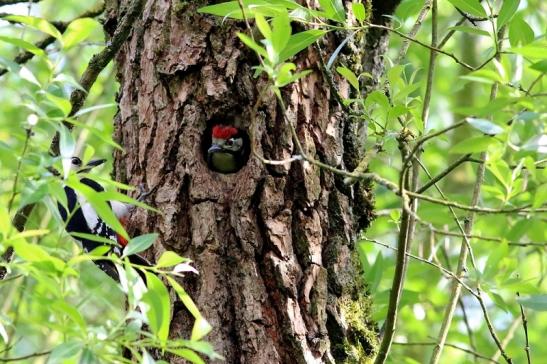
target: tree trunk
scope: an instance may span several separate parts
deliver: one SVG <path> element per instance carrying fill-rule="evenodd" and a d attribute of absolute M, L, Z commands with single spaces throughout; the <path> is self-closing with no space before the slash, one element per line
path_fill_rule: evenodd
<path fill-rule="evenodd" d="M 359 184 L 349 187 L 343 184 L 341 178 L 307 163 L 297 162 L 284 166 L 265 166 L 253 155 L 238 173 L 225 175 L 209 171 L 204 158 L 201 134 L 213 123 L 236 123 L 253 137 L 257 152 L 269 159 L 284 159 L 297 153 L 288 127 L 274 98 L 268 96 L 258 109 L 256 126 L 251 132 L 251 110 L 266 80 L 253 78 L 252 66 L 257 64 L 256 56 L 239 42 L 235 32 L 244 30 L 244 24 L 203 15 L 195 11 L 207 1 L 147 0 L 142 19 L 135 24 L 133 33 L 117 57 L 118 76 L 121 85 L 116 130 L 118 140 L 125 152 L 116 154 L 115 178 L 153 191 L 149 202 L 161 211 L 161 215 L 138 210 L 132 220 L 131 234 L 159 231 L 161 243 L 153 247 L 151 254 L 157 258 L 166 248 L 192 259 L 200 274 L 182 282 L 214 329 L 207 338 L 228 363 L 303 363 L 356 362 L 375 353 L 375 334 L 368 316 L 368 301 L 358 283 L 358 266 L 354 254 L 354 238 L 371 220 L 372 206 L 365 187 Z M 319 68 L 317 52 L 312 49 L 297 56 L 296 66 L 315 71 L 296 84 L 283 89 L 288 114 L 306 151 L 315 158 L 340 168 L 353 170 L 359 161 L 360 149 L 354 130 L 334 100 Z M 382 69 L 379 55 L 385 48 L 385 34 L 379 33 L 361 51 L 375 56 L 363 59 L 363 67 L 377 76 Z M 185 308 L 174 306 L 171 336 L 187 337 L 193 322 Z M 126 4 L 122 0 L 108 2 L 107 32 L 121 15 Z M 332 35 L 321 45 L 330 54 L 340 41 Z M 341 92 L 347 94 L 348 88 L 342 84 Z"/>

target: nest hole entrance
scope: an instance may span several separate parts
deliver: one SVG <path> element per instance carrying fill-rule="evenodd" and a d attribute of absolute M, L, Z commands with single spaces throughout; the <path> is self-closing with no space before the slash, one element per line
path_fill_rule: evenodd
<path fill-rule="evenodd" d="M 201 147 L 204 160 L 210 170 L 217 173 L 226 174 L 238 173 L 248 162 L 250 154 L 250 139 L 246 130 L 234 125 L 234 121 L 225 119 L 221 122 L 216 119 L 208 122 L 201 139 Z"/>

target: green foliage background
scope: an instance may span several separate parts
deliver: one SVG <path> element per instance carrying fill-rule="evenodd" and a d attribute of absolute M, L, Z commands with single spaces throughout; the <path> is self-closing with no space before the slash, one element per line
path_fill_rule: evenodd
<path fill-rule="evenodd" d="M 194 270 L 186 259 L 173 252 L 165 252 L 153 267 L 134 266 L 118 256 L 103 257 L 108 248 L 99 248 L 89 254 L 83 254 L 74 240 L 67 235 L 57 211 L 57 201 L 66 204 L 63 187 L 66 183 L 83 194 L 109 225 L 115 227 L 117 223 L 106 207 L 105 201 L 114 199 L 147 207 L 115 191 L 133 188 L 110 180 L 113 148 L 121 148 L 113 139 L 113 119 L 117 110 L 115 100 L 118 86 L 111 63 L 103 70 L 87 96 L 86 103 L 73 118 L 68 116 L 71 109 L 70 94 L 80 87 L 78 81 L 92 56 L 105 48 L 104 33 L 99 19 L 80 16 L 92 10 L 104 8 L 104 4 L 75 1 L 42 1 L 34 5 L 20 4 L 0 8 L 0 25 L 0 68 L 8 70 L 0 79 L 0 250 L 3 255 L 0 266 L 7 274 L 0 284 L 0 361 L 63 363 L 127 363 L 130 357 L 142 363 L 156 363 L 150 353 L 168 353 L 182 357 L 193 363 L 205 363 L 200 355 L 218 357 L 209 344 L 201 340 L 211 328 L 176 279 Z M 168 340 L 172 302 L 166 287 L 158 277 L 164 277 L 194 317 L 195 324 L 190 338 Z M 71 155 L 80 155 L 85 163 L 92 159 L 107 158 L 107 166 L 93 175 L 107 187 L 106 193 L 89 193 L 68 168 Z M 157 238 L 157 234 L 146 234 L 132 238 L 124 251 L 125 255 L 138 253 L 150 247 Z M 95 259 L 110 259 L 119 266 L 122 284 L 117 284 L 91 263 Z M 36 205 L 27 219 L 24 231 L 19 233 L 11 222 L 24 207 L 32 204 Z M 14 62 L 18 53 L 30 50 L 35 56 L 29 62 L 19 65 Z M 48 36 L 56 38 L 45 52 L 32 45 Z M 60 135 L 60 157 L 51 155 L 50 148 L 56 132 Z M 136 269 L 146 272 L 146 289 Z M 10 249 L 15 251 L 14 259 L 9 259 Z"/>
<path fill-rule="evenodd" d="M 27 360 L 58 362 L 95 362 L 122 361 L 121 348 L 126 346 L 143 362 L 154 362 L 143 348 L 165 348 L 194 362 L 202 362 L 194 352 L 215 356 L 210 347 L 200 340 L 209 329 L 179 285 L 177 291 L 196 316 L 195 340 L 167 343 L 162 338 L 169 323 L 156 323 L 140 342 L 135 341 L 142 328 L 130 314 L 138 315 L 139 298 L 128 296 L 129 310 L 125 309 L 126 294 L 90 262 L 80 258 L 78 247 L 64 232 L 55 211 L 55 198 L 62 198 L 62 180 L 50 174 L 49 166 L 63 172 L 62 162 L 47 153 L 56 131 L 65 136 L 60 148 L 89 158 L 111 158 L 112 149 L 118 147 L 112 138 L 116 85 L 112 64 L 104 70 L 90 92 L 71 134 L 61 125 L 70 110 L 69 96 L 92 55 L 101 50 L 105 43 L 100 22 L 90 19 L 77 22 L 43 53 L 20 41 L 35 43 L 53 30 L 43 23 L 26 26 L 0 21 L 0 66 L 9 70 L 0 80 L 0 254 L 14 246 L 16 260 L 0 265 L 9 268 L 8 279 L 0 282 L 0 359 L 43 353 Z M 334 69 L 355 88 L 347 105 L 361 114 L 359 122 L 369 131 L 365 149 L 383 148 L 371 161 L 368 170 L 397 184 L 402 166 L 397 137 L 407 129 L 416 139 L 467 118 L 468 124 L 426 143 L 420 159 L 434 177 L 463 154 L 488 152 L 487 169 L 479 206 L 496 209 L 525 206 L 534 209 L 544 209 L 547 198 L 546 74 L 547 70 L 546 6 L 541 0 L 499 1 L 452 0 L 439 2 L 437 18 L 440 40 L 461 17 L 454 5 L 476 18 L 496 14 L 496 19 L 477 20 L 457 28 L 436 61 L 427 127 L 421 117 L 431 50 L 412 41 L 405 59 L 396 59 L 406 40 L 391 31 L 389 50 L 385 58 L 386 74 L 377 91 L 360 94 L 360 84 L 368 75 L 352 73 L 350 65 L 333 55 Z M 476 218 L 472 235 L 483 237 L 470 239 L 477 268 L 468 265 L 464 280 L 472 287 L 480 283 L 493 327 L 501 339 L 511 334 L 506 350 L 516 363 L 526 362 L 525 341 L 519 302 L 526 314 L 532 359 L 539 363 L 547 354 L 544 337 L 547 330 L 546 260 L 547 218 L 545 212 L 480 214 Z M 401 345 L 407 343 L 430 343 L 436 340 L 450 293 L 450 280 L 426 260 L 455 271 L 462 237 L 443 234 L 459 232 L 446 206 L 421 201 L 417 214 L 424 223 L 419 223 L 410 252 L 423 260 L 410 259 L 401 302 L 395 341 L 388 360 L 393 363 L 421 363 L 429 359 L 432 345 Z M 346 33 L 367 31 L 367 9 L 358 1 L 344 9 L 339 1 L 320 1 L 321 9 L 316 14 L 295 6 L 293 1 L 254 1 L 262 6 L 252 9 L 253 1 L 246 1 L 248 16 L 255 18 L 264 39 L 254 40 L 242 33 L 240 39 L 263 58 L 256 73 L 264 72 L 271 80 L 274 92 L 308 74 L 305 70 L 296 70 L 291 58 L 333 29 Z M 395 264 L 395 252 L 371 241 L 396 246 L 401 214 L 401 198 L 379 183 L 374 190 L 378 217 L 358 245 L 364 272 L 362 276 L 374 301 L 374 317 L 380 327 L 385 319 Z M 478 302 L 465 291 L 451 326 L 447 342 L 491 358 L 496 350 Z M 2 12 L 38 16 L 51 21 L 70 21 L 94 6 L 85 2 L 45 0 L 27 9 L 26 4 L 0 8 Z M 466 161 L 438 183 L 451 201 L 469 205 L 476 176 L 476 163 Z M 425 1 L 404 0 L 393 17 L 393 29 L 408 35 Z M 30 203 L 37 203 L 22 236 L 10 223 L 17 210 Z M 443 363 L 466 363 L 482 359 L 450 346 L 444 349 Z M 223 17 L 242 18 L 237 1 L 202 10 Z M 431 16 L 427 16 L 414 39 L 430 45 Z M 162 303 L 154 311 L 155 318 L 164 317 L 168 304 L 160 281 L 154 292 Z M 11 61 L 25 48 L 39 54 L 21 67 Z M 302 37 L 287 32 L 290 22 L 301 22 L 312 28 Z M 490 58 L 495 54 L 495 34 L 503 25 L 505 29 L 499 61 Z M 457 63 L 449 55 L 474 66 L 488 61 L 480 70 L 471 72 Z M 500 84 L 496 100 L 490 101 L 492 84 Z M 422 172 L 419 186 L 428 182 L 427 175 Z M 461 222 L 467 215 L 466 211 L 456 210 Z M 440 198 L 433 188 L 423 193 Z M 108 181 L 108 168 L 102 169 L 102 178 Z M 182 258 L 172 256 L 174 264 L 182 264 Z M 128 266 L 129 279 L 137 279 Z M 121 186 L 109 183 L 111 191 Z"/>

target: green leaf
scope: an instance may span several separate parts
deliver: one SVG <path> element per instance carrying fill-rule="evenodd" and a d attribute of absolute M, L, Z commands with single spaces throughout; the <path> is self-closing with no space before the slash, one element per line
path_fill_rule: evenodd
<path fill-rule="evenodd" d="M 63 39 L 62 38 L 62 34 L 57 30 L 57 28 L 50 23 L 46 19 L 31 16 L 15 15 L 11 15 L 4 17 L 4 19 L 24 24 L 32 28 L 52 36 L 59 40 Z"/>
<path fill-rule="evenodd" d="M 38 80 L 32 72 L 25 66 L 21 66 L 18 73 L 19 77 L 41 88 L 42 88 L 42 86 Z"/>
<path fill-rule="evenodd" d="M 531 207 L 535 208 L 538 208 L 544 205 L 547 201 L 547 184 L 541 184 L 537 189 L 534 196 L 533 206 Z"/>
<path fill-rule="evenodd" d="M 85 114 L 95 111 L 107 108 L 113 108 L 117 106 L 117 104 L 115 103 L 110 103 L 106 104 L 96 105 L 86 108 L 80 109 L 74 116 L 74 117 L 78 117 Z"/>
<path fill-rule="evenodd" d="M 183 257 L 172 251 L 165 251 L 161 256 L 158 261 L 156 265 L 157 268 L 167 267 L 174 266 L 178 264 L 183 262 L 188 261 L 188 259 Z"/>
<path fill-rule="evenodd" d="M 297 33 L 291 36 L 289 42 L 283 50 L 279 55 L 279 62 L 283 62 L 287 60 L 306 48 L 315 41 L 322 36 L 327 33 L 327 31 L 314 29 L 315 30 L 309 30 Z"/>
<path fill-rule="evenodd" d="M 517 300 L 522 306 L 538 311 L 547 311 L 547 294 L 542 294 L 538 295 L 533 295 L 526 297 L 521 297 L 517 298 Z"/>
<path fill-rule="evenodd" d="M 202 317 L 198 317 L 200 318 L 197 318 L 192 329 L 191 336 L 191 340 L 199 340 L 205 336 L 212 330 L 212 326 Z"/>
<path fill-rule="evenodd" d="M 516 16 L 509 24 L 509 37 L 510 43 L 512 47 L 516 47 L 522 45 L 526 45 L 534 41 L 535 36 L 533 30 L 524 19 L 520 16 Z"/>
<path fill-rule="evenodd" d="M 257 13 L 267 17 L 274 17 L 279 15 L 289 9 L 296 9 L 300 7 L 298 4 L 293 1 L 287 0 L 276 0 L 272 1 L 258 0 L 242 0 L 244 7 L 245 14 L 248 19 L 253 19 Z M 242 20 L 244 18 L 240 7 L 239 1 L 229 1 L 203 7 L 198 9 L 198 12 L 236 19 Z"/>
<path fill-rule="evenodd" d="M 204 360 L 200 358 L 198 354 L 191 350 L 189 349 L 184 348 L 180 349 L 171 349 L 170 351 L 179 356 L 192 363 L 193 364 L 206 364 Z"/>
<path fill-rule="evenodd" d="M 496 82 L 501 82 L 499 83 L 505 82 L 499 74 L 499 73 L 492 70 L 486 69 L 479 69 L 481 70 L 474 71 L 460 77 L 463 79 L 478 82 L 489 84 L 492 84 Z"/>
<path fill-rule="evenodd" d="M 290 21 L 287 13 L 282 14 L 284 15 L 276 16 L 272 21 L 272 38 L 271 36 L 272 45 L 277 57 L 275 58 L 279 59 L 279 56 L 288 43 L 291 37 L 291 30 Z"/>
<path fill-rule="evenodd" d="M 522 47 L 516 48 L 511 48 L 510 50 L 515 53 L 534 59 L 547 59 L 547 42 L 543 41 L 537 41 Z"/>
<path fill-rule="evenodd" d="M 146 313 L 151 330 L 164 345 L 167 340 L 169 334 L 170 318 L 170 301 L 167 289 L 161 280 L 154 274 L 145 271 L 148 290 L 142 297 L 142 301 L 146 303 L 149 307 Z"/>
<path fill-rule="evenodd" d="M 363 22 L 364 21 L 366 17 L 366 13 L 364 5 L 361 3 L 354 3 L 356 2 L 352 3 L 352 11 L 355 17 L 359 22 Z"/>
<path fill-rule="evenodd" d="M 138 253 L 143 251 L 147 249 L 154 243 L 158 236 L 158 233 L 149 233 L 151 234 L 146 234 L 138 236 L 130 240 L 128 244 L 124 249 L 122 257 L 124 257 Z"/>
<path fill-rule="evenodd" d="M 95 20 L 91 18 L 80 18 L 71 22 L 68 26 L 62 37 L 63 41 L 63 45 L 66 50 L 78 44 L 89 37 L 92 32 L 100 27 L 100 24 Z"/>
<path fill-rule="evenodd" d="M 473 15 L 477 17 L 486 17 L 487 15 L 484 9 L 477 0 L 448 0 L 451 4 L 460 10 L 466 13 Z"/>
<path fill-rule="evenodd" d="M 24 49 L 38 56 L 44 56 L 45 52 L 41 49 L 37 47 L 33 44 L 25 41 L 21 39 L 5 36 L 0 36 L 0 41 L 3 41 Z"/>
<path fill-rule="evenodd" d="M 493 249 L 491 249 L 490 253 L 487 260 L 483 274 L 485 279 L 493 279 L 500 270 L 500 264 L 503 259 L 508 256 L 509 252 L 509 245 L 505 242 L 499 244 Z"/>
<path fill-rule="evenodd" d="M 450 153 L 459 154 L 464 154 L 481 152 L 487 150 L 488 148 L 494 141 L 493 137 L 483 136 L 475 137 L 466 139 L 458 143 L 449 149 Z"/>
<path fill-rule="evenodd" d="M 4 341 L 4 342 L 7 343 L 9 342 L 9 337 L 6 329 L 4 325 L 0 321 L 0 338 L 1 336 Z"/>
<path fill-rule="evenodd" d="M 169 283 L 175 290 L 181 301 L 196 320 L 202 318 L 202 316 L 197 307 L 191 298 L 180 284 L 170 276 L 166 276 Z"/>
<path fill-rule="evenodd" d="M 56 107 L 60 110 L 61 110 L 64 116 L 67 116 L 70 112 L 72 108 L 70 101 L 64 98 L 56 96 L 48 92 L 45 92 L 45 97 Z"/>
<path fill-rule="evenodd" d="M 341 0 L 319 0 L 320 5 L 324 12 L 326 17 L 330 19 L 342 22 L 345 20 L 345 11 L 344 6 Z"/>
<path fill-rule="evenodd" d="M 263 57 L 267 58 L 269 56 L 268 55 L 265 49 L 256 43 L 253 39 L 242 33 L 237 33 L 238 36 L 243 43 L 250 48 Z"/>
<path fill-rule="evenodd" d="M 501 8 L 498 14 L 497 21 L 497 28 L 498 30 L 509 21 L 513 17 L 517 10 L 520 2 L 520 0 L 503 0 L 503 3 Z"/>
<path fill-rule="evenodd" d="M 269 39 L 272 37 L 272 31 L 270 26 L 267 21 L 262 15 L 258 14 L 257 14 L 255 18 L 255 21 L 258 28 L 264 37 L 264 38 Z"/>
<path fill-rule="evenodd" d="M 503 128 L 489 120 L 485 119 L 469 118 L 471 117 L 467 118 L 466 119 L 466 120 L 470 125 L 486 134 L 491 135 L 495 135 L 504 132 L 504 128 Z"/>
<path fill-rule="evenodd" d="M 374 104 L 374 105 L 378 105 L 381 109 L 387 113 L 388 112 L 390 108 L 390 104 L 389 100 L 385 94 L 381 91 L 380 90 L 376 90 L 370 93 L 369 93 L 365 101 L 365 106 L 369 107 Z"/>
<path fill-rule="evenodd" d="M 531 64 L 530 69 L 533 69 L 539 71 L 543 73 L 547 73 L 547 59 Z"/>
<path fill-rule="evenodd" d="M 85 239 L 101 243 L 108 245 L 116 245 L 117 244 L 113 240 L 109 239 L 93 234 L 82 233 L 76 232 L 71 232 L 70 235 L 78 239 Z M 106 250 L 110 249 L 111 248 L 107 245 Z"/>
<path fill-rule="evenodd" d="M 359 91 L 360 88 L 358 79 L 354 73 L 349 69 L 346 67 L 337 67 L 336 69 L 338 73 L 344 77 L 353 87 L 355 90 Z"/>
<path fill-rule="evenodd" d="M 101 193 L 102 198 L 109 201 L 118 201 L 152 211 L 159 212 L 158 210 L 144 203 L 130 197 L 130 196 L 118 192 L 116 191 L 111 190 L 102 192 Z M 126 186 L 115 181 L 103 179 L 96 177 L 97 181 L 113 185 L 118 188 L 123 188 Z"/>
<path fill-rule="evenodd" d="M 69 341 L 58 346 L 50 353 L 48 359 L 47 363 L 55 364 L 58 363 L 62 363 L 69 359 L 74 357 L 79 353 L 83 346 L 81 342 L 75 341 Z"/>
<path fill-rule="evenodd" d="M 490 37 L 491 36 L 489 32 L 485 30 L 479 28 L 467 26 L 453 26 L 448 28 L 448 30 L 452 30 L 459 31 L 471 34 L 486 36 Z"/>

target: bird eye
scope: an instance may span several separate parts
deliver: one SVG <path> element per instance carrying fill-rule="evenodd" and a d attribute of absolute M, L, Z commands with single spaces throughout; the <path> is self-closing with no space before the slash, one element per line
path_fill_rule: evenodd
<path fill-rule="evenodd" d="M 234 142 L 234 140 L 235 139 L 231 138 L 229 139 L 224 143 L 228 146 L 232 146 Z"/>
<path fill-rule="evenodd" d="M 77 157 L 72 157 L 72 164 L 80 166 L 78 165 L 81 165 L 81 160 Z"/>

